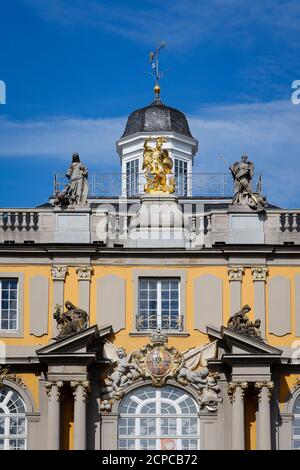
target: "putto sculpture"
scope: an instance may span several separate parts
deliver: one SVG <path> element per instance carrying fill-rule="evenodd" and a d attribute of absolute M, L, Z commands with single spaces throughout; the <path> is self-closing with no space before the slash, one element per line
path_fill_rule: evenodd
<path fill-rule="evenodd" d="M 207 366 L 207 360 L 216 357 L 216 342 L 210 343 L 203 346 L 180 353 L 176 348 L 167 346 L 167 337 L 164 333 L 157 331 L 151 335 L 151 342 L 139 349 L 127 355 L 124 348 L 117 348 L 107 340 L 104 345 L 104 356 L 112 361 L 113 371 L 105 380 L 106 393 L 102 401 L 106 405 L 102 408 L 108 411 L 108 404 L 121 398 L 124 394 L 128 386 L 138 381 L 151 380 L 153 386 L 160 387 L 164 385 L 168 380 L 172 379 L 183 385 L 190 385 L 199 395 L 199 401 L 202 407 L 206 407 L 210 411 L 214 411 L 220 399 L 220 389 L 217 382 L 218 374 L 210 372 Z"/>
<path fill-rule="evenodd" d="M 78 308 L 69 301 L 66 301 L 65 304 L 66 311 L 64 313 L 62 310 L 62 306 L 56 305 L 55 311 L 53 317 L 57 322 L 58 328 L 61 330 L 57 337 L 53 338 L 56 340 L 60 340 L 77 333 L 87 328 L 88 324 L 88 314 L 82 309 Z"/>
<path fill-rule="evenodd" d="M 65 186 L 63 190 L 59 192 L 55 195 L 54 204 L 60 206 L 81 206 L 87 204 L 87 198 L 89 189 L 88 180 L 88 171 L 86 167 L 80 162 L 80 158 L 78 153 L 74 153 L 72 157 L 72 163 L 68 170 L 67 169 L 66 177 L 70 182 Z"/>
<path fill-rule="evenodd" d="M 259 212 L 263 211 L 267 205 L 266 199 L 261 193 L 261 177 L 260 179 L 255 192 L 253 192 L 252 185 L 252 181 L 254 174 L 254 166 L 253 162 L 249 161 L 247 155 L 242 155 L 241 161 L 236 162 L 230 166 L 230 170 L 233 177 L 234 183 L 234 196 L 232 202 L 233 205 L 245 205 L 254 210 L 256 210 Z"/>
<path fill-rule="evenodd" d="M 230 317 L 226 326 L 230 329 L 237 331 L 242 334 L 252 337 L 255 339 L 262 341 L 260 329 L 261 323 L 261 319 L 256 319 L 253 323 L 247 315 L 251 310 L 250 306 L 246 304 L 242 309 Z"/>
<path fill-rule="evenodd" d="M 162 148 L 163 144 L 167 141 L 162 137 L 158 137 L 156 140 L 156 145 L 153 149 L 149 144 L 151 137 L 144 141 L 143 164 L 142 169 L 144 170 L 146 178 L 146 182 L 144 189 L 146 193 L 153 193 L 157 192 L 170 193 L 174 193 L 175 189 L 175 179 L 172 177 L 168 179 L 167 175 L 171 174 L 173 163 L 172 159 L 171 159 L 167 150 Z"/>

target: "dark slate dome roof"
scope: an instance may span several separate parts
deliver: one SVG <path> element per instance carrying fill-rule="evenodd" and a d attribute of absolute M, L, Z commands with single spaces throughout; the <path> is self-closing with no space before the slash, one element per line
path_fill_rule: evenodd
<path fill-rule="evenodd" d="M 130 136 L 139 132 L 176 132 L 180 134 L 192 137 L 186 117 L 181 111 L 169 107 L 163 104 L 160 99 L 156 99 L 153 103 L 146 107 L 137 110 L 131 113 L 127 121 L 126 127 L 122 137 Z"/>

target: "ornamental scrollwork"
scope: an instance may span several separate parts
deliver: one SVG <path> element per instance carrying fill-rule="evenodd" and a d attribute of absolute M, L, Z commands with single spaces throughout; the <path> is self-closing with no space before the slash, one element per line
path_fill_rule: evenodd
<path fill-rule="evenodd" d="M 4 367 L 0 366 L 0 388 L 4 386 L 4 381 L 6 380 L 12 382 L 13 382 L 19 386 L 23 389 L 26 389 L 26 386 L 20 377 L 18 377 L 15 373 L 11 373 L 9 369 L 9 367 Z"/>
<path fill-rule="evenodd" d="M 172 379 L 183 385 L 188 385 L 196 390 L 201 407 L 205 407 L 210 411 L 215 411 L 220 400 L 220 389 L 217 381 L 219 377 L 218 373 L 214 373 L 210 372 L 207 366 L 207 360 L 216 357 L 216 341 L 197 348 L 193 348 L 181 353 L 174 347 L 167 347 L 168 337 L 159 331 L 151 335 L 151 342 L 128 355 L 124 348 L 116 348 L 106 340 L 104 347 L 104 352 L 107 358 L 112 359 L 113 371 L 105 380 L 105 393 L 102 401 L 100 405 L 100 409 L 105 412 L 110 411 L 113 400 L 118 400 L 125 394 L 126 388 L 135 382 L 150 379 L 154 387 L 162 387 L 168 380 Z"/>

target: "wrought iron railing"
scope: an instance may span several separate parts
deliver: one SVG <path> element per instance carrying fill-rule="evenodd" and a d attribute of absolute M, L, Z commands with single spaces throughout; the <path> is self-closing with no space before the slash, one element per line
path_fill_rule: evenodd
<path fill-rule="evenodd" d="M 176 185 L 176 194 L 180 196 L 203 196 L 230 197 L 233 193 L 233 182 L 230 173 L 188 173 L 186 174 L 175 175 Z M 119 173 L 92 173 L 89 177 L 89 197 L 118 196 L 136 196 L 144 194 L 145 174 L 138 174 L 130 175 Z M 56 174 L 54 178 L 54 194 L 62 190 L 67 181 L 63 174 Z M 254 181 L 253 187 L 256 186 Z"/>

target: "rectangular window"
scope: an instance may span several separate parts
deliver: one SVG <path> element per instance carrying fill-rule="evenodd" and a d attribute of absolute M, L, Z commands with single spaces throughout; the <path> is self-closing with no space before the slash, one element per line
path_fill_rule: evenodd
<path fill-rule="evenodd" d="M 182 315 L 180 313 L 179 309 L 180 301 L 179 296 L 180 282 L 178 278 L 163 278 L 159 279 L 153 278 L 139 278 L 139 285 L 138 314 L 137 316 L 136 325 L 137 331 L 144 331 L 160 329 L 169 331 L 171 330 L 182 331 L 183 327 Z"/>
<path fill-rule="evenodd" d="M 0 312 L 0 330 L 5 331 L 14 331 L 18 330 L 18 283 L 17 279 L 2 278 L 4 279 L 0 279 L 0 303 L 1 307 Z"/>
<path fill-rule="evenodd" d="M 135 159 L 128 162 L 126 162 L 126 190 L 127 196 L 134 196 L 139 194 L 139 159 Z"/>
<path fill-rule="evenodd" d="M 188 194 L 188 163 L 185 161 L 179 159 L 175 159 L 175 171 L 176 189 L 176 193 L 180 196 L 187 196 Z"/>

